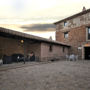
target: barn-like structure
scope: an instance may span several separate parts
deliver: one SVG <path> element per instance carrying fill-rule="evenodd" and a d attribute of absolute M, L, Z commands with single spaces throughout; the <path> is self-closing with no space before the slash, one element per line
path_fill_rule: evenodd
<path fill-rule="evenodd" d="M 24 33 L 15 31 L 13 30 L 8 29 L 0 27 L 0 57 L 1 59 L 4 55 L 11 56 L 14 54 L 22 54 L 26 57 L 31 51 L 33 51 L 35 55 L 35 57 L 37 57 L 39 61 L 45 61 L 57 58 L 61 59 L 65 58 L 65 55 L 69 53 L 69 51 L 70 45 L 64 44 L 65 43 L 56 42 L 56 41 L 43 38 L 39 37 Z"/>

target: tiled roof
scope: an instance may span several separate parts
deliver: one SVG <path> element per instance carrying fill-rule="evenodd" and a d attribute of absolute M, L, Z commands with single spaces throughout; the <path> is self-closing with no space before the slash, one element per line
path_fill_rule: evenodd
<path fill-rule="evenodd" d="M 60 42 L 48 39 L 36 36 L 28 34 L 21 32 L 16 31 L 9 29 L 5 29 L 7 28 L 0 27 L 0 33 L 3 32 L 1 33 L 9 34 L 15 36 L 24 37 L 24 38 L 33 40 L 43 42 L 51 43 L 64 46 L 70 47 L 70 45 Z"/>

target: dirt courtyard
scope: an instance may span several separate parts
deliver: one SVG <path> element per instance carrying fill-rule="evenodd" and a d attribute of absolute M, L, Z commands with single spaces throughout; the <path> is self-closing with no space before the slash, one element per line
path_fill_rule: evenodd
<path fill-rule="evenodd" d="M 7 71 L 0 71 L 0 90 L 90 90 L 90 61 L 56 61 L 58 62 L 49 63 L 45 64 L 35 65 L 19 68 L 6 70 Z"/>

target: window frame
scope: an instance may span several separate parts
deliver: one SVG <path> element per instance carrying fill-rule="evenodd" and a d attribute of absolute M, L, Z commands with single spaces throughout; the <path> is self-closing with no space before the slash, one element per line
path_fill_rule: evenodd
<path fill-rule="evenodd" d="M 65 51 L 65 47 L 63 45 L 62 50 L 63 54 Z"/>
<path fill-rule="evenodd" d="M 52 52 L 53 50 L 53 45 L 49 45 L 49 52 Z"/>
<path fill-rule="evenodd" d="M 89 29 L 90 31 L 90 26 L 86 28 L 86 41 L 90 41 L 89 37 L 89 33 L 87 32 L 90 32 Z"/>
<path fill-rule="evenodd" d="M 64 26 L 67 26 L 67 21 L 64 21 Z"/>
<path fill-rule="evenodd" d="M 67 39 L 68 39 L 69 35 L 69 32 L 64 32 L 64 38 Z M 68 36 L 67 37 L 67 35 L 68 35 Z"/>

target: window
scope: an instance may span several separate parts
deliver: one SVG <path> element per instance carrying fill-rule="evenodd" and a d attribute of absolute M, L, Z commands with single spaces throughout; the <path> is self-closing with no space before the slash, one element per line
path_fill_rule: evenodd
<path fill-rule="evenodd" d="M 63 54 L 65 51 L 65 47 L 63 47 L 62 50 Z"/>
<path fill-rule="evenodd" d="M 52 52 L 52 45 L 49 46 L 49 51 Z"/>
<path fill-rule="evenodd" d="M 0 59 L 2 59 L 3 55 L 3 49 L 0 48 Z"/>
<path fill-rule="evenodd" d="M 90 40 L 90 27 L 88 27 L 87 30 L 87 39 Z"/>
<path fill-rule="evenodd" d="M 65 32 L 64 34 L 64 38 L 68 38 L 68 32 Z"/>
<path fill-rule="evenodd" d="M 67 26 L 67 22 L 65 20 L 64 25 L 65 26 Z"/>

